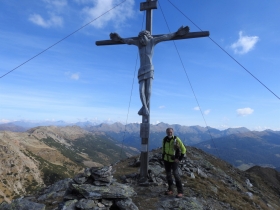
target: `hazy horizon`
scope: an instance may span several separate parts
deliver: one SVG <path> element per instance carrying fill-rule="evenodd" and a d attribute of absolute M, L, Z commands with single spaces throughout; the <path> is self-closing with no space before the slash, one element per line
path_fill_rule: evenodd
<path fill-rule="evenodd" d="M 43 126 L 49 126 L 53 124 L 55 126 L 56 126 L 60 123 L 65 125 L 62 126 L 74 125 L 77 124 L 90 123 L 93 125 L 99 125 L 104 123 L 107 124 L 121 123 L 122 125 L 135 124 L 133 123 L 139 124 L 142 122 L 133 122 L 127 123 L 118 121 L 114 121 L 106 120 L 102 121 L 98 120 L 94 121 L 86 120 L 88 121 L 77 121 L 73 122 L 61 120 L 53 121 L 55 120 L 18 120 L 16 121 L 12 121 L 0 122 L 0 126 L 2 124 L 7 124 L 11 123 L 12 124 L 16 122 L 20 123 L 35 124 L 40 124 Z M 280 131 L 280 130 L 275 130 L 267 128 L 268 129 L 258 130 L 252 130 L 244 126 L 238 127 L 231 127 L 220 129 L 222 128 L 217 128 L 209 126 L 207 127 L 209 127 L 222 131 L 224 130 L 231 129 L 246 128 L 251 131 L 262 131 L 267 130 Z M 154 125 L 157 125 L 161 123 L 167 124 L 172 126 L 173 125 L 188 126 L 186 127 L 198 126 L 206 128 L 205 127 L 207 126 L 196 125 L 185 125 L 177 123 L 178 124 L 172 124 L 165 122 L 157 122 L 153 123 L 150 124 Z"/>

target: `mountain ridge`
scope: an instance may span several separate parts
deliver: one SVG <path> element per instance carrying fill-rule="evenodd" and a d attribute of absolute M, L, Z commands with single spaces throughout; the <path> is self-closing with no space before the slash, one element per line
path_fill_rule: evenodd
<path fill-rule="evenodd" d="M 140 157 L 135 156 L 122 160 L 114 165 L 102 167 L 85 168 L 84 171 L 76 175 L 72 178 L 63 179 L 29 196 L 23 196 L 19 199 L 15 199 L 11 204 L 5 203 L 0 204 L 0 208 L 4 210 L 10 210 L 12 206 L 20 206 L 29 209 L 34 206 L 38 206 L 38 210 L 71 209 L 75 210 L 82 209 L 97 209 L 132 210 L 167 210 L 182 209 L 203 210 L 207 209 L 224 210 L 242 210 L 246 209 L 257 210 L 278 210 L 280 205 L 278 196 L 280 192 L 280 173 L 274 170 L 260 167 L 254 167 L 250 170 L 245 171 L 241 171 L 229 164 L 199 149 L 188 146 L 187 151 L 186 158 L 181 161 L 179 165 L 179 172 L 183 183 L 184 193 L 184 197 L 180 199 L 174 197 L 175 195 L 167 196 L 163 194 L 167 187 L 164 172 L 164 168 L 161 158 L 161 149 L 151 151 L 148 160 L 149 166 L 148 183 L 142 184 L 138 183 L 139 173 L 139 165 L 136 164 Z M 106 184 L 102 184 L 99 180 L 103 180 Z"/>
<path fill-rule="evenodd" d="M 225 160 L 235 166 L 240 168 L 246 169 L 255 165 L 268 166 L 278 169 L 280 166 L 280 131 L 265 130 L 260 132 L 255 131 L 236 134 L 231 134 L 231 135 L 214 139 L 214 141 L 210 140 L 206 141 L 193 145 L 194 146 L 203 150 L 208 153 L 212 154 Z"/>
<path fill-rule="evenodd" d="M 265 157 L 272 159 L 269 153 L 273 152 L 276 159 L 280 156 L 280 152 L 276 153 L 275 146 L 279 145 L 280 131 L 267 130 L 261 131 L 251 131 L 248 129 L 243 127 L 237 128 L 229 128 L 222 131 L 211 127 L 191 126 L 182 126 L 178 124 L 170 125 L 166 123 L 160 123 L 155 125 L 151 125 L 149 143 L 149 149 L 154 149 L 162 146 L 161 144 L 162 138 L 166 135 L 164 130 L 168 127 L 173 127 L 176 135 L 187 145 L 196 145 L 200 148 L 215 155 L 219 155 L 222 151 L 215 153 L 211 153 L 213 151 L 208 151 L 210 147 L 213 149 L 217 150 L 224 149 L 219 144 L 228 139 L 233 138 L 235 142 L 237 137 L 242 139 L 249 138 L 242 144 L 249 144 L 241 150 L 236 150 L 234 146 L 226 148 L 228 152 L 221 156 L 223 159 L 228 161 L 235 166 L 245 170 L 246 169 L 254 165 L 260 165 L 278 168 L 279 166 L 275 162 L 271 165 L 265 165 Z M 84 127 L 75 126 L 74 124 L 72 128 L 85 130 L 89 133 L 96 135 L 98 133 L 101 135 L 106 135 L 117 141 L 119 146 L 124 145 L 141 150 L 141 139 L 139 135 L 140 127 L 140 123 L 132 123 L 125 125 L 118 123 L 114 123 L 110 124 L 106 123 L 102 123 L 94 126 L 89 123 Z M 261 158 L 255 150 L 248 146 L 253 146 L 255 140 L 260 143 L 264 139 L 267 140 L 264 153 Z M 207 145 L 199 146 L 200 142 L 208 142 Z M 230 156 L 235 157 L 230 159 L 225 156 Z M 63 126 L 58 126 L 62 129 L 63 129 Z M 248 154 L 246 155 L 240 155 L 241 154 Z M 254 141 L 252 141 L 253 137 Z"/>

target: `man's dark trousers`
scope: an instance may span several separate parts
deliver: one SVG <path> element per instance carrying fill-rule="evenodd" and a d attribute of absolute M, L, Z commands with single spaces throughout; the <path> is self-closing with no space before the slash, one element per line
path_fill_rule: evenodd
<path fill-rule="evenodd" d="M 177 189 L 178 193 L 182 193 L 183 195 L 183 189 L 181 181 L 178 170 L 179 162 L 172 162 L 164 161 L 164 164 L 166 173 L 166 177 L 168 184 L 168 189 L 169 191 L 173 191 L 173 181 L 171 171 L 172 170 L 174 176 Z"/>

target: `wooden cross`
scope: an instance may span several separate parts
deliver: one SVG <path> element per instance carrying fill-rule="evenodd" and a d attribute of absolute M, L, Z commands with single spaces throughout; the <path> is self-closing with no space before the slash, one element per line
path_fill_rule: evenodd
<path fill-rule="evenodd" d="M 139 87 L 140 97 L 143 107 L 139 110 L 138 114 L 142 116 L 142 122 L 140 126 L 141 148 L 141 153 L 140 178 L 139 182 L 143 184 L 147 183 L 148 171 L 148 146 L 150 130 L 150 105 L 151 85 L 152 83 L 154 70 L 152 62 L 152 58 L 155 45 L 160 42 L 164 41 L 184 39 L 194 38 L 205 37 L 209 36 L 209 31 L 195 32 L 189 32 L 189 27 L 183 27 L 179 28 L 177 32 L 168 34 L 154 35 L 152 37 L 152 10 L 157 8 L 157 0 L 145 0 L 147 1 L 140 4 L 140 11 L 146 10 L 146 30 L 139 33 L 138 37 L 122 38 L 116 33 L 111 33 L 110 36 L 111 40 L 106 40 L 96 41 L 96 46 L 109 45 L 113 45 L 124 44 L 135 45 L 139 48 L 140 62 L 140 67 L 138 73 Z"/>

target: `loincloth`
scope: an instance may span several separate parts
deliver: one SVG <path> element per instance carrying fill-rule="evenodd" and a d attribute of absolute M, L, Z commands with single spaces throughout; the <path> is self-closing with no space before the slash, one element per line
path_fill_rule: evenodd
<path fill-rule="evenodd" d="M 153 79 L 154 77 L 154 70 L 152 65 L 145 65 L 147 66 L 140 67 L 139 71 L 138 72 L 138 80 L 139 82 L 143 80 L 151 78 Z"/>

